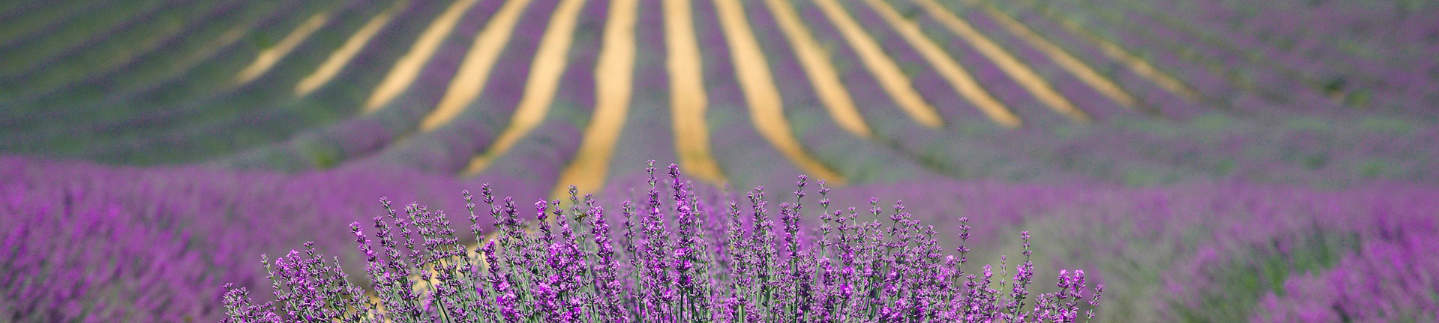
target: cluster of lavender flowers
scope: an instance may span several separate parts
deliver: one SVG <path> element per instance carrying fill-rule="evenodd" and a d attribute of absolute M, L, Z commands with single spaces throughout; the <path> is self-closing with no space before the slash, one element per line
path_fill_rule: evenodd
<path fill-rule="evenodd" d="M 1432 230 L 1413 230 L 1395 232 L 1386 238 L 1367 241 L 1356 251 L 1326 271 L 1292 276 L 1283 284 L 1284 293 L 1271 293 L 1258 301 L 1258 308 L 1250 319 L 1263 322 L 1328 321 L 1403 321 L 1418 322 L 1439 320 L 1439 277 L 1439 258 L 1424 255 L 1439 247 L 1439 236 Z"/>
<path fill-rule="evenodd" d="M 478 248 L 462 244 L 442 211 L 410 203 L 400 213 L 382 198 L 385 214 L 373 218 L 373 233 L 367 235 L 359 222 L 350 224 L 360 251 L 369 260 L 365 270 L 374 285 L 365 290 L 347 280 L 337 258 L 326 260 L 310 245 L 273 260 L 263 257 L 276 296 L 273 302 L 253 304 L 245 288 L 229 285 L 223 301 L 232 320 L 245 322 L 286 320 L 371 322 L 508 321 L 895 321 L 1072 321 L 1093 317 L 1104 286 L 1088 286 L 1083 270 L 1060 270 L 1056 292 L 1033 294 L 1035 272 L 1027 232 L 1022 235 L 1024 260 L 1010 277 L 1002 263 L 997 274 L 989 264 L 976 272 L 962 269 L 970 250 L 961 243 L 956 255 L 943 255 L 933 227 L 922 225 L 898 202 L 888 214 L 873 198 L 867 214 L 857 208 L 831 209 L 826 185 L 819 183 L 819 230 L 801 232 L 806 178 L 800 175 L 792 200 L 778 206 L 780 225 L 777 229 L 762 186 L 747 193 L 749 211 L 732 201 L 724 208 L 712 208 L 672 164 L 666 183 L 661 183 L 651 162 L 647 196 L 638 203 L 627 200 L 620 205 L 621 232 L 612 233 L 606 211 L 591 194 L 580 198 L 572 187 L 567 210 L 557 201 L 536 201 L 533 226 L 522 223 L 520 206 L 509 196 L 498 202 L 488 185 L 482 187 L 478 202 L 468 191 L 464 194 Z M 495 231 L 487 234 L 480 229 L 482 212 L 495 219 Z M 960 218 L 960 241 L 968 239 L 967 218 Z M 668 205 L 660 198 L 665 188 L 669 192 Z"/>

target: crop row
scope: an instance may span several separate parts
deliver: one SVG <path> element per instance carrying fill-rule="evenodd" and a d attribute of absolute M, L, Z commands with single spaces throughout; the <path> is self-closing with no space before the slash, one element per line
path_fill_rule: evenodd
<path fill-rule="evenodd" d="M 726 10 L 698 2 L 692 13 L 707 108 L 702 117 L 717 175 L 709 180 L 745 185 L 762 183 L 799 170 L 839 183 L 887 182 L 936 174 L 956 178 L 1039 178 L 1075 176 L 1130 183 L 1172 182 L 1232 172 L 1235 165 L 1273 165 L 1292 170 L 1264 177 L 1269 181 L 1315 183 L 1328 174 L 1336 184 L 1413 175 L 1425 182 L 1430 176 L 1402 161 L 1408 155 L 1431 161 L 1427 151 L 1384 150 L 1331 167 L 1331 156 L 1342 150 L 1305 148 L 1310 144 L 1269 138 L 1240 159 L 1222 142 L 1149 137 L 1122 128 L 1150 117 L 1179 120 L 1182 134 L 1205 133 L 1202 127 L 1182 125 L 1196 117 L 1238 122 L 1253 136 L 1282 139 L 1288 130 L 1248 129 L 1301 114 L 1319 122 L 1353 117 L 1290 65 L 1264 69 L 1267 57 L 1236 50 L 1202 33 L 1174 24 L 1177 18 L 1129 4 L 1105 3 L 1137 17 L 1121 22 L 1122 14 L 1077 10 L 1071 3 L 942 5 L 924 0 L 916 4 L 892 1 L 828 2 L 768 1 L 738 5 L 742 27 L 724 20 Z M 664 92 L 678 73 L 657 62 L 669 62 L 665 31 L 637 29 L 633 75 L 619 117 L 594 118 L 595 90 L 615 75 L 594 75 L 610 12 L 598 5 L 583 5 L 578 19 L 553 1 L 502 3 L 381 3 L 337 1 L 301 5 L 239 6 L 250 18 L 218 21 L 224 27 L 177 33 L 170 38 L 181 54 L 148 53 L 68 89 L 109 90 L 109 82 L 136 81 L 130 89 L 49 107 L 50 92 L 6 112 L 3 150 L 138 164 L 214 161 L 220 165 L 287 170 L 321 169 L 354 162 L 408 165 L 431 171 L 475 176 L 498 161 L 557 158 L 554 167 L 535 168 L 536 180 L 554 183 L 565 169 L 611 164 L 657 154 L 676 157 L 677 128 L 666 120 L 685 117 Z M 323 88 L 298 94 L 294 89 L 365 25 L 393 9 L 396 16 Z M 238 74 L 279 43 L 298 44 L 253 81 L 236 82 Z M 249 30 L 252 35 L 219 52 L 206 52 L 196 38 L 223 30 Z M 622 124 L 610 147 L 586 148 L 598 124 Z M 668 24 L 660 2 L 645 2 L 636 17 L 647 24 Z M 193 55 L 214 55 L 177 69 L 142 61 Z M 1155 145 L 1087 147 L 1078 143 L 1102 138 Z M 1430 135 L 1422 118 L 1400 137 L 1414 140 Z M 1107 123 L 1091 128 L 1066 126 L 1091 118 Z M 489 65 L 473 63 L 485 55 L 494 55 Z M 530 157 L 507 156 L 515 151 L 536 153 Z M 145 78 L 120 78 L 133 71 Z"/>

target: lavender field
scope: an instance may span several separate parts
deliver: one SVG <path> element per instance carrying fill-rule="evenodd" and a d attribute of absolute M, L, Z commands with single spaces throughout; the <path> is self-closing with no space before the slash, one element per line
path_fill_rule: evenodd
<path fill-rule="evenodd" d="M 1439 3 L 1422 1 L 866 0 L 327 0 L 303 1 L 178 0 L 19 1 L 0 2 L 0 322 L 342 321 L 346 322 L 763 321 L 1439 322 L 1439 99 Z"/>

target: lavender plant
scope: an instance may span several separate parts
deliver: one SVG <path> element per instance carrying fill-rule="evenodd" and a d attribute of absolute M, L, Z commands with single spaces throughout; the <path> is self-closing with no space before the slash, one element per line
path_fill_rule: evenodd
<path fill-rule="evenodd" d="M 818 230 L 800 230 L 808 178 L 799 176 L 793 197 L 772 208 L 762 186 L 745 193 L 749 210 L 733 200 L 721 206 L 701 197 L 672 163 L 667 178 L 658 175 L 650 162 L 647 194 L 639 201 L 621 202 L 618 214 L 607 212 L 594 196 L 579 197 L 572 188 L 567 209 L 560 201 L 535 201 L 533 225 L 521 223 L 521 208 L 513 198 L 498 199 L 487 184 L 476 197 L 464 192 L 471 230 L 479 246 L 464 245 L 442 211 L 411 203 L 400 210 L 382 198 L 383 214 L 372 219 L 370 235 L 358 221 L 350 225 L 373 286 L 360 287 L 347 280 L 337 258 L 326 260 L 311 245 L 272 260 L 262 256 L 275 294 L 274 302 L 253 304 L 246 288 L 228 285 L 223 301 L 232 322 L 296 320 L 361 322 L 538 321 L 1043 321 L 1070 322 L 1093 317 L 1104 286 L 1090 286 L 1083 270 L 1060 270 L 1056 292 L 1033 294 L 1035 267 L 1030 261 L 1029 233 L 1023 233 L 1023 258 L 1011 277 L 996 277 L 993 266 L 966 270 L 968 218 L 959 218 L 959 248 L 947 256 L 939 246 L 934 227 L 920 224 L 899 201 L 887 213 L 874 198 L 866 213 L 856 208 L 832 208 L 825 183 L 819 182 Z M 494 221 L 493 231 L 486 233 L 480 227 L 486 212 Z M 621 227 L 612 231 L 610 221 L 621 221 Z M 771 211 L 779 212 L 778 228 Z"/>

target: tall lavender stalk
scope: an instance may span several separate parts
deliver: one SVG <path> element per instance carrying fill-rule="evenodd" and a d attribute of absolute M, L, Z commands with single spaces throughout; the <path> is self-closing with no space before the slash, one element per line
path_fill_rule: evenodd
<path fill-rule="evenodd" d="M 782 227 L 776 232 L 763 187 L 746 194 L 752 213 L 742 217 L 739 202 L 729 201 L 725 210 L 709 209 L 673 163 L 668 168 L 668 179 L 661 180 L 650 162 L 647 194 L 640 210 L 632 200 L 621 203 L 625 227 L 622 239 L 613 237 L 602 205 L 589 195 L 582 202 L 572 189 L 568 213 L 559 201 L 536 201 L 535 231 L 520 223 L 512 197 L 497 205 L 489 186 L 482 187 L 481 200 L 496 219 L 493 238 L 480 233 L 473 195 L 464 193 L 473 233 L 481 242 L 476 246 L 461 245 L 443 212 L 414 204 L 405 207 L 403 217 L 382 198 L 383 216 L 375 217 L 373 239 L 356 222 L 350 225 L 373 285 L 363 291 L 344 276 L 337 259 L 326 263 L 311 245 L 273 260 L 261 257 L 271 274 L 276 301 L 253 305 L 245 288 L 227 284 L 223 302 L 231 321 L 457 322 L 698 321 L 1026 321 L 1071 322 L 1093 317 L 1103 285 L 1089 287 L 1083 270 L 1061 270 L 1055 292 L 1032 294 L 1034 269 L 1028 231 L 1022 234 L 1024 261 L 1016 267 L 1007 295 L 994 285 L 992 267 L 985 265 L 982 278 L 961 269 L 969 249 L 961 245 L 956 255 L 942 255 L 934 227 L 922 225 L 898 202 L 885 222 L 878 220 L 883 211 L 877 199 L 871 199 L 872 221 L 859 220 L 855 208 L 830 212 L 829 188 L 820 182 L 819 230 L 801 230 L 807 177 L 799 176 L 792 201 L 781 202 L 778 211 Z M 969 238 L 968 218 L 960 218 L 960 240 Z M 719 229 L 716 236 L 706 235 L 706 224 Z"/>

